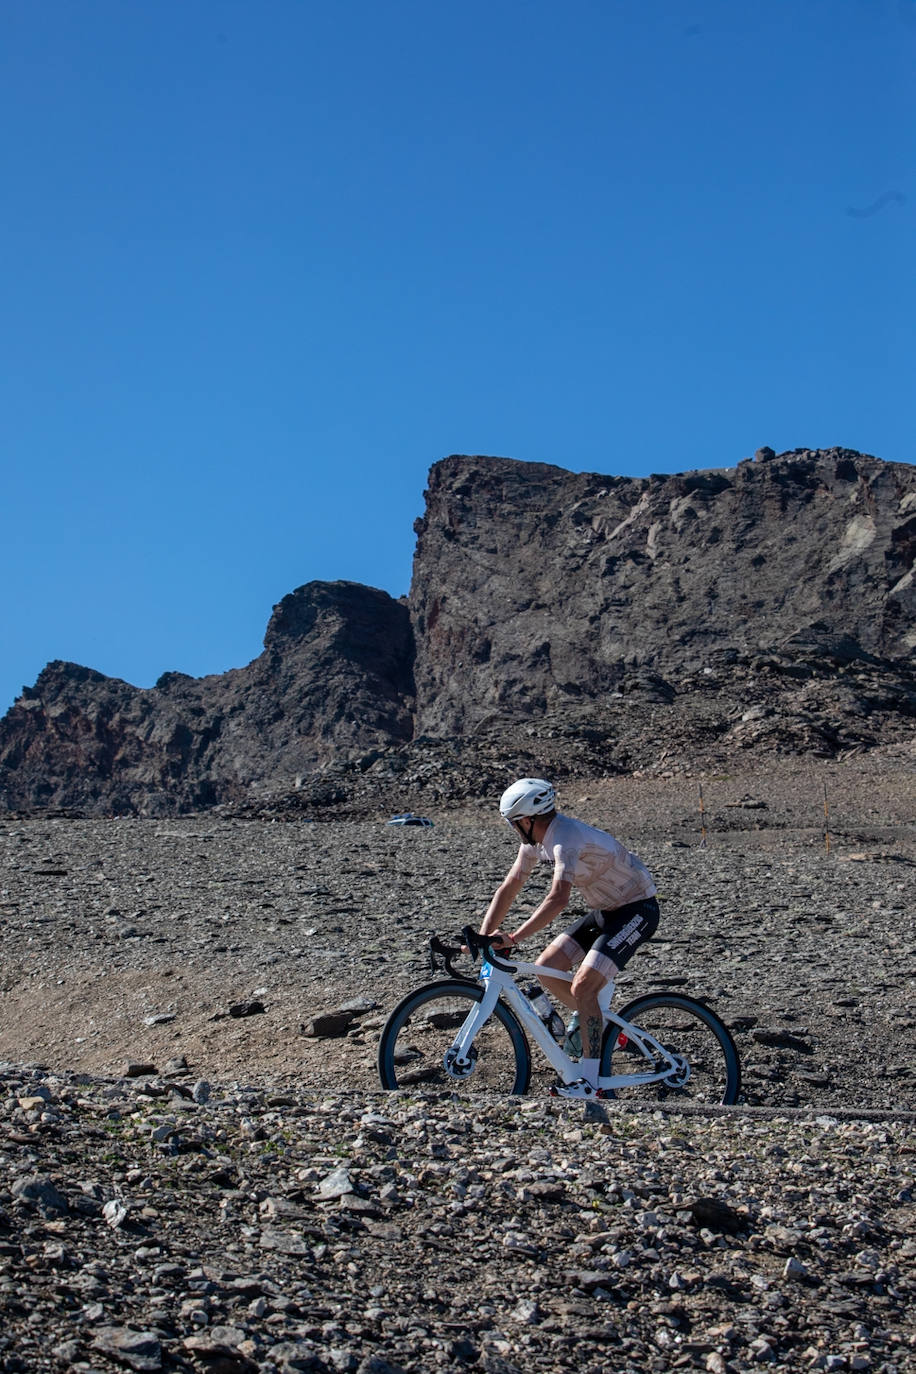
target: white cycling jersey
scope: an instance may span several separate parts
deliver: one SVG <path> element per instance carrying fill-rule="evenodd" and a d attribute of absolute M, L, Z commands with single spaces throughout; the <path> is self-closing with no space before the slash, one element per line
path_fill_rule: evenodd
<path fill-rule="evenodd" d="M 612 909 L 654 896 L 657 890 L 649 872 L 642 862 L 612 835 L 559 812 L 551 823 L 540 845 L 521 845 L 509 876 L 526 879 L 540 862 L 553 864 L 555 879 L 568 881 L 580 890 L 589 907 L 595 910 Z"/>

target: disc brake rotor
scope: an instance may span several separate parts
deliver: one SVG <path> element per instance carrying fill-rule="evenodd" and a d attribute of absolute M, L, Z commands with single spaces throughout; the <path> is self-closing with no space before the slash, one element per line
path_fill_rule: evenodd
<path fill-rule="evenodd" d="M 476 1047 L 472 1046 L 466 1059 L 459 1062 L 458 1057 L 458 1050 L 452 1046 L 445 1054 L 443 1062 L 446 1073 L 451 1077 L 459 1080 L 467 1078 L 474 1070 L 478 1054 Z"/>

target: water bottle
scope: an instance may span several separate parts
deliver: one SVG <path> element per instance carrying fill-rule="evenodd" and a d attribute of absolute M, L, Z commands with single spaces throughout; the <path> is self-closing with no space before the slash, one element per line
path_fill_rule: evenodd
<path fill-rule="evenodd" d="M 582 1041 L 578 1011 L 575 1011 L 566 1026 L 566 1036 L 564 1044 L 564 1048 L 571 1057 L 578 1058 L 582 1056 Z"/>
<path fill-rule="evenodd" d="M 546 993 L 538 982 L 532 982 L 523 989 L 525 995 L 530 1001 L 532 1006 L 555 1040 L 559 1043 L 565 1035 L 565 1027 L 562 1019 L 553 1006 Z"/>

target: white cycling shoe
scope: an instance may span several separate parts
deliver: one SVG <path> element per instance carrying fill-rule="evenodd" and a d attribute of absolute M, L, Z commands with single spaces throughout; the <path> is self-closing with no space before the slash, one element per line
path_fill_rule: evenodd
<path fill-rule="evenodd" d="M 574 1100 L 597 1100 L 605 1098 L 606 1094 L 601 1088 L 595 1086 L 582 1077 L 570 1083 L 557 1083 L 550 1088 L 550 1096 Z"/>

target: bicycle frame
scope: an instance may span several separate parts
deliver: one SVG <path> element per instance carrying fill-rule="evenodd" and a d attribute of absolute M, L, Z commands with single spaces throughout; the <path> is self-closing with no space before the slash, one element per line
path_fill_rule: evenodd
<path fill-rule="evenodd" d="M 476 1035 L 492 1014 L 500 996 L 509 1005 L 526 1031 L 535 1042 L 564 1083 L 572 1082 L 580 1077 L 578 1062 L 571 1059 L 554 1039 L 529 1000 L 515 982 L 512 972 L 495 967 L 489 961 L 483 960 L 477 978 L 484 988 L 483 999 L 472 1008 L 451 1044 L 448 1053 L 456 1067 L 469 1066 L 471 1050 Z M 613 995 L 613 985 L 609 983 L 598 997 L 605 1023 L 615 1024 L 650 1062 L 661 1063 L 663 1068 L 645 1072 L 600 1076 L 598 1086 L 604 1090 L 674 1080 L 681 1086 L 688 1080 L 689 1068 L 685 1060 L 669 1051 L 647 1032 L 625 1021 L 605 1005 Z M 535 976 L 548 973 L 553 980 L 573 982 L 573 973 L 518 960 L 513 966 L 514 973 Z"/>

